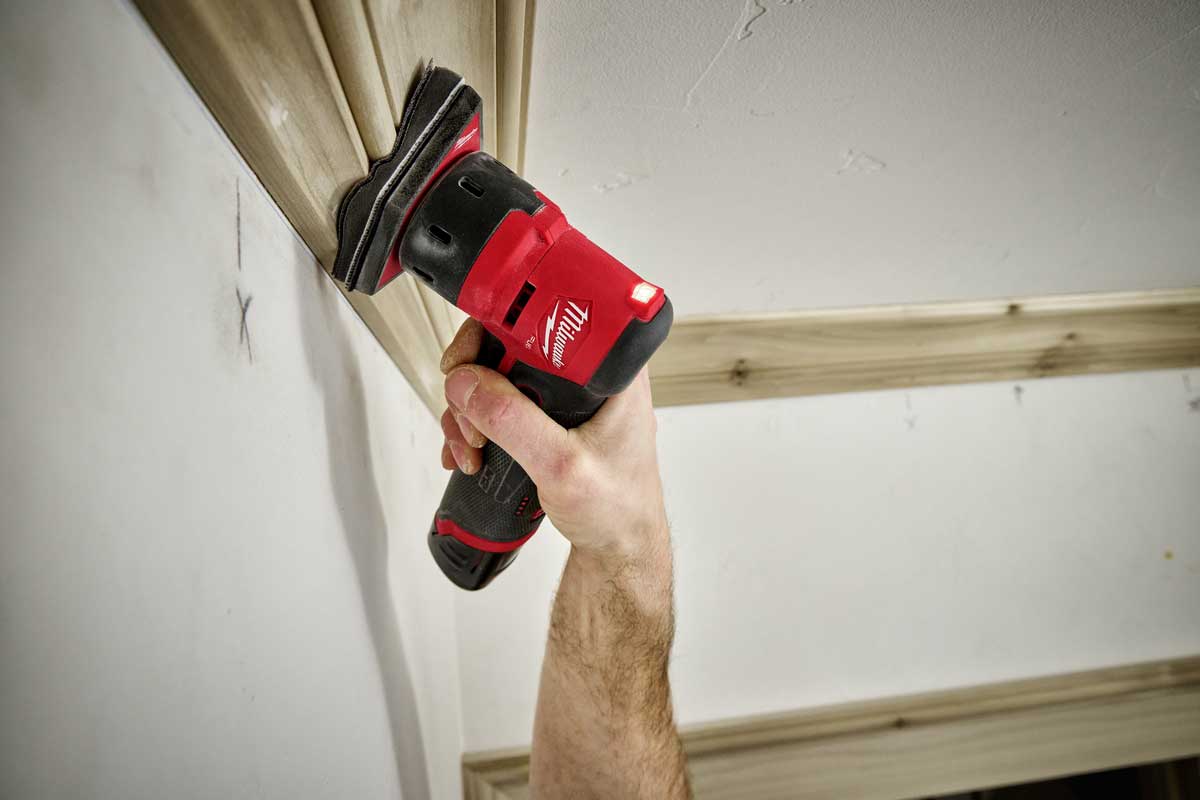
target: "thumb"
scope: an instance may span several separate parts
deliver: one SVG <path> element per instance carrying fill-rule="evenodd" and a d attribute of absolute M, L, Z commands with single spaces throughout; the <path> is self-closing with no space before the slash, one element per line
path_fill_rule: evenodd
<path fill-rule="evenodd" d="M 478 365 L 467 365 L 456 368 L 448 374 L 445 385 L 446 399 L 486 437 L 510 454 L 525 470 L 535 484 L 543 484 L 571 460 L 577 445 L 569 436 L 567 431 L 551 419 L 535 404 L 502 375 Z"/>

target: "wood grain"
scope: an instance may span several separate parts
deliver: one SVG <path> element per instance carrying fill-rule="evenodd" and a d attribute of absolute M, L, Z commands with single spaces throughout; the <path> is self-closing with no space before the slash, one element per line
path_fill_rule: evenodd
<path fill-rule="evenodd" d="M 389 153 L 393 147 L 399 116 L 393 114 L 391 97 L 384 80 L 386 69 L 380 64 L 387 63 L 395 67 L 401 59 L 396 54 L 384 59 L 363 4 L 342 0 L 314 0 L 314 6 L 368 156 L 372 161 Z M 404 311 L 433 329 L 433 350 L 422 345 L 423 358 L 428 359 L 448 345 L 464 316 L 426 285 L 416 281 L 406 281 L 410 286 L 388 287 L 406 307 Z M 403 68 L 403 74 L 418 74 L 423 67 L 422 62 Z M 437 385 L 426 389 L 435 392 L 434 407 L 441 411 Z M 438 376 L 426 367 L 424 380 L 437 382 Z"/>
<path fill-rule="evenodd" d="M 377 53 L 377 49 L 364 8 L 361 3 L 342 0 L 313 0 L 313 6 L 332 57 L 344 92 L 361 136 L 367 156 L 371 159 L 379 159 L 389 153 L 395 140 L 396 128 Z"/>
<path fill-rule="evenodd" d="M 343 193 L 366 173 L 368 158 L 390 149 L 409 83 L 428 57 L 435 55 L 450 67 L 458 63 L 488 103 L 494 100 L 495 30 L 492 2 L 421 3 L 414 0 L 379 0 L 365 6 L 319 0 L 315 9 L 308 0 L 281 0 L 271 3 L 241 3 L 234 0 L 136 0 L 139 9 L 277 204 L 322 264 L 329 268 L 336 249 L 335 213 Z M 403 278 L 374 296 L 347 293 L 347 297 L 425 403 L 436 414 L 444 407 L 438 365 L 441 352 L 456 330 L 462 315 L 431 291 Z"/>
<path fill-rule="evenodd" d="M 484 149 L 495 154 L 496 63 L 495 0 L 442 0 L 438 2 L 422 2 L 418 0 L 365 0 L 365 7 L 392 112 L 394 126 L 399 124 L 409 86 L 429 61 L 459 72 L 482 97 L 484 110 Z M 440 350 L 447 346 L 466 315 L 420 283 L 416 290 L 422 299 L 427 317 L 437 333 Z"/>
<path fill-rule="evenodd" d="M 651 365 L 655 401 L 659 406 L 957 383 L 1197 366 L 1200 362 L 1200 288 L 1171 290 L 960 302 L 753 315 L 720 315 L 679 320 Z"/>
<path fill-rule="evenodd" d="M 697 798 L 877 798 L 883 800 L 961 791 L 1200 754 L 1200 656 L 945 691 L 701 725 L 685 729 L 682 735 Z M 528 796 L 528 750 L 468 754 L 464 759 L 465 792 L 468 798 L 523 798 Z"/>
<path fill-rule="evenodd" d="M 497 156 L 520 175 L 524 175 L 525 136 L 528 102 L 528 91 L 535 5 L 535 0 L 496 0 L 496 28 L 497 42 L 496 85 L 497 97 L 496 114 L 499 148 Z"/>
<path fill-rule="evenodd" d="M 390 101 L 394 124 L 399 124 L 405 98 L 412 81 L 430 60 L 461 74 L 483 99 L 485 111 L 484 147 L 494 154 L 496 93 L 495 0 L 442 0 L 438 2 L 420 2 L 416 0 L 365 0 L 366 14 L 372 30 Z"/>
<path fill-rule="evenodd" d="M 306 0 L 283 0 L 272 4 L 246 3 L 226 0 L 138 0 L 140 10 L 286 215 L 323 264 L 330 260 L 337 246 L 332 220 L 343 192 L 366 172 L 367 160 L 355 123 L 312 7 Z"/>

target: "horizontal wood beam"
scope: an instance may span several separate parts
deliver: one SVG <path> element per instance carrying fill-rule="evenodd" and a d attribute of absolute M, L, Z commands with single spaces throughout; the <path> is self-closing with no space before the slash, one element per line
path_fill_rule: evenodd
<path fill-rule="evenodd" d="M 950 793 L 1189 756 L 1200 753 L 1200 656 L 777 714 L 688 727 L 682 733 L 696 798 L 818 798 L 849 797 L 882 800 Z M 474 800 L 528 797 L 528 749 L 466 755 L 463 764 L 465 796 Z"/>
<path fill-rule="evenodd" d="M 663 406 L 932 385 L 1200 366 L 1200 287 L 1186 289 L 1023 298 L 745 315 L 720 315 L 680 319 L 650 366 L 656 405 Z"/>

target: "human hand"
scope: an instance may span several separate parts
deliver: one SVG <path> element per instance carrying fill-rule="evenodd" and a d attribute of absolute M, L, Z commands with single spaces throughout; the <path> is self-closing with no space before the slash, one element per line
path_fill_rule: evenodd
<path fill-rule="evenodd" d="M 655 446 L 657 424 L 652 407 L 648 374 L 644 368 L 627 390 L 607 400 L 592 420 L 572 430 L 563 429 L 499 373 L 474 364 L 484 335 L 481 323 L 468 318 L 444 354 L 440 368 L 446 375 L 445 394 L 449 407 L 440 420 L 445 439 L 442 451 L 442 466 L 474 475 L 482 465 L 481 447 L 490 439 L 510 454 L 537 485 L 540 502 L 546 514 L 577 551 L 610 567 L 663 551 L 668 534 Z"/>

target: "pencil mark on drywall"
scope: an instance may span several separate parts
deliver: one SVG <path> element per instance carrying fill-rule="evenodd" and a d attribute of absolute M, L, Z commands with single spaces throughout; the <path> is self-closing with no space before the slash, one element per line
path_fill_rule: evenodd
<path fill-rule="evenodd" d="M 911 397 L 907 392 L 905 395 L 906 414 L 904 420 L 909 431 L 915 430 L 918 418 L 913 412 Z"/>
<path fill-rule="evenodd" d="M 1015 384 L 1013 387 L 1013 392 L 1016 403 L 1019 406 L 1023 405 L 1023 393 L 1025 391 L 1021 385 Z"/>
<path fill-rule="evenodd" d="M 242 269 L 242 227 L 240 197 L 240 176 L 235 176 L 235 197 L 236 239 L 236 261 L 237 269 L 240 273 Z"/>
<path fill-rule="evenodd" d="M 879 159 L 864 152 L 848 149 L 842 153 L 842 165 L 835 171 L 834 175 L 851 174 L 874 174 L 886 169 L 886 163 Z"/>
<path fill-rule="evenodd" d="M 248 294 L 243 298 L 240 288 L 235 290 L 240 313 L 239 346 L 245 344 L 249 362 L 253 364 L 254 359 L 252 347 L 251 336 L 248 324 L 248 313 L 252 300 L 252 295 Z"/>
<path fill-rule="evenodd" d="M 763 16 L 767 13 L 767 9 L 760 0 L 750 0 L 747 4 L 743 13 L 750 13 L 737 35 L 737 39 L 741 41 L 746 39 L 753 35 L 752 26 Z"/>
<path fill-rule="evenodd" d="M 771 117 L 775 116 L 775 111 L 762 111 L 755 109 L 750 109 L 749 114 L 754 117 Z"/>
<path fill-rule="evenodd" d="M 1188 373 L 1181 374 L 1181 379 L 1186 394 L 1190 396 L 1193 392 L 1192 382 Z M 1188 400 L 1188 407 L 1190 411 L 1200 413 L 1200 396 Z"/>

